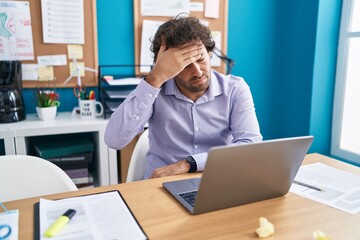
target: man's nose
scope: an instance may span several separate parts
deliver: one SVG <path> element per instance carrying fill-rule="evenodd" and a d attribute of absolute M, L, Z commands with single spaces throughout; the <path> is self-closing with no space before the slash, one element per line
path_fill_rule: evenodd
<path fill-rule="evenodd" d="M 201 77 L 202 75 L 202 71 L 200 67 L 200 64 L 196 62 L 195 62 L 191 64 L 191 69 L 193 76 L 197 77 Z"/>

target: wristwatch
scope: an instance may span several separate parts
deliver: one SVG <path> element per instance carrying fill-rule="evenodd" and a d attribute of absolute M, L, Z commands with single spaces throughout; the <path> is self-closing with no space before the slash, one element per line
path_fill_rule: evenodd
<path fill-rule="evenodd" d="M 186 161 L 190 164 L 190 168 L 188 172 L 188 173 L 192 173 L 197 171 L 197 164 L 195 160 L 192 156 L 188 156 L 186 159 Z"/>

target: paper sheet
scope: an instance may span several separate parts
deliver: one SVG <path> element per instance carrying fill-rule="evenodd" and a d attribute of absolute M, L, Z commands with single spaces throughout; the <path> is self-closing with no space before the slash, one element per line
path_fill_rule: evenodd
<path fill-rule="evenodd" d="M 41 81 L 47 81 L 54 80 L 55 78 L 54 74 L 54 70 L 52 66 L 39 66 L 38 71 L 38 80 Z"/>
<path fill-rule="evenodd" d="M 140 11 L 142 16 L 167 16 L 174 17 L 183 12 L 189 13 L 190 7 L 190 0 L 141 0 L 140 4 Z"/>
<path fill-rule="evenodd" d="M 33 60 L 34 58 L 33 42 L 29 2 L 17 1 L 0 1 L 0 60 Z"/>
<path fill-rule="evenodd" d="M 154 36 L 159 26 L 165 22 L 160 21 L 144 20 L 142 26 L 142 30 L 140 56 L 140 64 L 143 65 L 152 65 L 153 63 L 153 55 L 151 51 L 150 50 L 151 45 L 150 38 L 151 40 Z M 145 73 L 150 72 L 150 67 L 148 66 L 141 66 L 140 68 L 140 72 Z"/>
<path fill-rule="evenodd" d="M 121 79 L 117 79 L 105 81 L 110 85 L 113 86 L 119 86 L 134 85 L 138 85 L 140 83 L 141 79 L 142 78 L 125 78 Z"/>
<path fill-rule="evenodd" d="M 53 200 L 40 199 L 40 233 L 41 239 L 49 239 L 43 236 L 47 228 L 54 222 L 56 218 L 60 216 L 69 209 L 74 209 L 77 211 L 75 215 L 71 220 L 55 237 L 51 238 L 55 240 L 60 239 L 146 239 L 146 237 L 139 226 L 124 202 L 117 191 L 103 193 L 52 201 Z"/>
<path fill-rule="evenodd" d="M 77 71 L 78 66 L 79 68 L 80 77 L 84 77 L 85 75 L 85 71 L 84 66 L 85 68 L 84 62 L 78 62 L 76 63 L 72 62 L 69 64 L 69 68 L 70 74 L 71 74 Z M 78 75 L 73 76 L 75 77 Z"/>
<path fill-rule="evenodd" d="M 68 52 L 68 58 L 71 59 L 83 59 L 83 46 L 81 45 L 69 45 L 67 46 Z"/>
<path fill-rule="evenodd" d="M 11 229 L 10 235 L 6 238 L 4 239 L 9 240 L 17 240 L 18 238 L 19 218 L 19 210 L 12 210 L 8 211 L 2 212 L 0 214 L 0 226 L 5 226 L 3 225 L 10 227 Z M 7 231 L 5 228 L 1 230 L 2 235 L 6 234 L 8 232 L 4 232 L 2 231 Z"/>
<path fill-rule="evenodd" d="M 22 79 L 25 80 L 37 81 L 38 79 L 38 68 L 39 68 L 38 64 L 22 64 Z"/>
<path fill-rule="evenodd" d="M 210 18 L 219 18 L 220 0 L 206 0 L 205 3 L 205 14 L 204 12 L 205 17 Z"/>
<path fill-rule="evenodd" d="M 302 186 L 294 184 L 290 187 L 290 192 L 297 194 L 304 197 L 330 206 L 352 214 L 356 214 L 360 212 L 360 176 L 355 175 L 339 169 L 318 162 L 316 163 L 302 166 L 294 179 L 323 189 L 325 191 L 318 191 Z"/>
<path fill-rule="evenodd" d="M 64 54 L 60 55 L 54 55 L 38 56 L 37 58 L 39 66 L 62 66 L 67 65 L 66 55 L 62 55 Z"/>
<path fill-rule="evenodd" d="M 222 50 L 221 48 L 222 44 L 222 35 L 220 31 L 212 31 L 212 36 L 215 42 L 217 49 Z M 217 67 L 221 66 L 221 59 L 213 53 L 211 59 L 211 66 L 217 66 Z"/>
<path fill-rule="evenodd" d="M 43 39 L 44 43 L 63 43 L 84 44 L 84 4 L 83 0 L 60 1 L 48 0 L 41 0 L 41 5 L 43 32 Z"/>

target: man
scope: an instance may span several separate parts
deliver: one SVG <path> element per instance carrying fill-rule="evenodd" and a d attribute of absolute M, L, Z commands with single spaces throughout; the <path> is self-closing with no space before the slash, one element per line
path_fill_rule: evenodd
<path fill-rule="evenodd" d="M 234 143 L 243 143 L 258 142 L 262 140 L 251 94 L 248 86 L 242 78 L 229 75 L 225 76 L 211 69 L 210 62 L 211 53 L 215 46 L 210 29 L 201 24 L 198 19 L 191 17 L 170 20 L 159 27 L 152 42 L 152 51 L 154 55 L 154 66 L 150 73 L 141 81 L 137 87 L 113 113 L 106 128 L 105 141 L 110 148 L 121 149 L 127 145 L 136 135 L 143 131 L 144 125 L 148 122 L 149 130 L 149 148 L 144 178 L 159 177 L 203 170 L 209 148 L 216 146 Z"/>

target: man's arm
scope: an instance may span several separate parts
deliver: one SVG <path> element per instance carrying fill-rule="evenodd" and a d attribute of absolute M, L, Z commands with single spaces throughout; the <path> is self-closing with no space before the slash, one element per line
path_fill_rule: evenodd
<path fill-rule="evenodd" d="M 181 174 L 188 173 L 190 168 L 190 164 L 184 159 L 170 165 L 155 169 L 150 178 L 155 178 L 168 176 Z"/>
<path fill-rule="evenodd" d="M 145 125 L 148 121 L 152 114 L 152 107 L 158 94 L 160 90 L 153 87 L 144 81 L 141 81 L 137 87 L 112 114 L 107 125 L 104 138 L 105 142 L 110 148 L 117 149 L 121 149 L 127 145 L 137 134 L 143 131 Z"/>
<path fill-rule="evenodd" d="M 249 87 L 243 79 L 240 80 L 240 86 L 232 98 L 233 104 L 230 117 L 230 126 L 231 132 L 233 136 L 233 143 L 241 144 L 242 143 L 247 143 L 258 142 L 262 141 L 262 136 L 260 132 L 260 128 L 256 114 L 253 100 L 251 92 Z"/>

